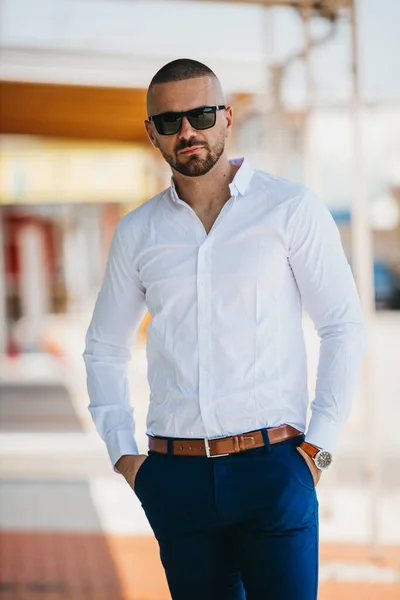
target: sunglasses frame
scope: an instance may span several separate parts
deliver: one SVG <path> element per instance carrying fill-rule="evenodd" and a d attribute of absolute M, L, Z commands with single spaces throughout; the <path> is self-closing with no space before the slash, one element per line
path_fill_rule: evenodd
<path fill-rule="evenodd" d="M 176 135 L 180 130 L 182 126 L 182 121 L 183 117 L 187 117 L 191 126 L 198 131 L 202 131 L 214 127 L 216 122 L 216 112 L 219 110 L 225 110 L 227 107 L 224 105 L 219 105 L 215 106 L 203 106 L 192 109 L 191 110 L 178 112 L 170 111 L 147 117 L 149 121 L 154 123 L 155 128 L 160 135 Z M 207 127 L 201 128 L 200 129 L 194 126 L 190 120 L 192 113 L 197 113 L 202 110 L 207 113 L 213 112 L 215 118 L 213 124 Z M 158 128 L 162 126 L 157 120 L 165 115 L 174 115 L 176 119 L 180 118 L 180 124 L 178 129 L 176 132 L 168 133 L 164 133 Z M 206 108 L 209 111 L 205 111 Z"/>

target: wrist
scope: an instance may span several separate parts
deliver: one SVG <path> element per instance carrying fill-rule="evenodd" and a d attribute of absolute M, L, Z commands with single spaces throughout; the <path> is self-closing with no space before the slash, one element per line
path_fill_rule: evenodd
<path fill-rule="evenodd" d="M 329 452 L 319 447 L 304 440 L 299 446 L 314 462 L 317 467 L 321 470 L 325 470 L 331 465 L 332 461 L 332 454 Z"/>
<path fill-rule="evenodd" d="M 117 470 L 122 471 L 130 468 L 134 462 L 133 458 L 138 455 L 130 455 L 126 454 L 121 456 L 114 465 Z"/>

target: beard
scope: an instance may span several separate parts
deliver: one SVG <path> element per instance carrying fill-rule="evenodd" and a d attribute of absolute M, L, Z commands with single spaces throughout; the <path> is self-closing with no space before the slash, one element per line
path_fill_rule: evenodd
<path fill-rule="evenodd" d="M 167 154 L 160 146 L 159 148 L 161 153 L 168 164 L 179 173 L 188 177 L 198 177 L 207 174 L 213 168 L 220 158 L 224 151 L 225 147 L 225 136 L 223 131 L 213 147 L 204 142 L 198 142 L 195 140 L 181 140 L 174 149 L 174 155 Z M 206 155 L 202 158 L 196 154 L 190 155 L 182 161 L 179 157 L 179 151 L 194 146 L 202 146 L 201 152 Z"/>

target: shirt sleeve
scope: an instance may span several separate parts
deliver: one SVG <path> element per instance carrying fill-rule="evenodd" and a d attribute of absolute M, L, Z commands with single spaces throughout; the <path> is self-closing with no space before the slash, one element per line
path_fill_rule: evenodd
<path fill-rule="evenodd" d="M 333 218 L 325 204 L 310 190 L 306 189 L 290 218 L 288 226 L 289 238 L 289 261 L 304 305 L 312 320 L 320 338 L 320 347 L 315 394 L 311 407 L 311 418 L 305 438 L 308 442 L 332 452 L 336 444 L 340 429 L 350 414 L 353 393 L 361 370 L 362 361 L 366 348 L 366 331 L 364 319 L 354 279 L 342 245 L 339 231 Z"/>
<path fill-rule="evenodd" d="M 117 225 L 111 242 L 103 281 L 95 305 L 92 317 L 85 338 L 85 348 L 83 354 L 87 377 L 87 387 L 90 400 L 88 407 L 98 432 L 105 442 L 115 472 L 120 473 L 114 465 L 123 454 L 138 454 L 138 448 L 134 437 L 135 429 L 133 417 L 133 410 L 130 404 L 127 370 L 131 355 L 131 349 L 139 326 L 146 312 L 145 292 L 133 263 L 121 238 L 121 234 Z"/>

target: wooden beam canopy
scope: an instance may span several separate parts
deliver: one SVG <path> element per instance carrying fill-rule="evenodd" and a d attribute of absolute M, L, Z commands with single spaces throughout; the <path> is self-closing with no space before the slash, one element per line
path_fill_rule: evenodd
<path fill-rule="evenodd" d="M 19 82 L 15 81 L 0 81 L 0 134 L 9 134 L 35 135 L 49 137 L 138 142 L 148 140 L 143 123 L 146 116 L 146 90 L 138 89 L 118 88 Z"/>

